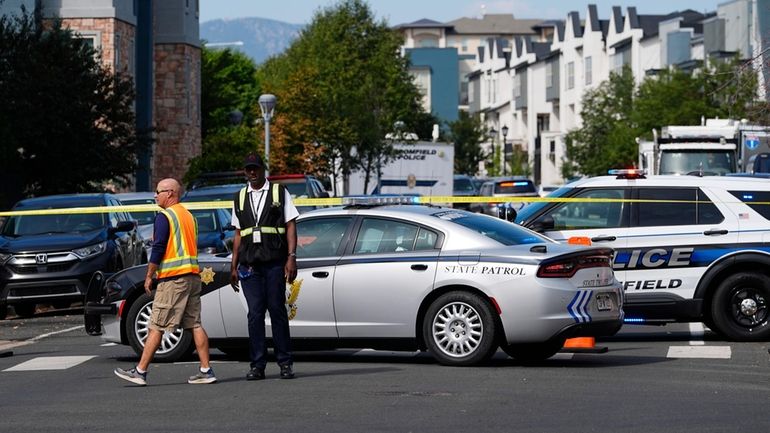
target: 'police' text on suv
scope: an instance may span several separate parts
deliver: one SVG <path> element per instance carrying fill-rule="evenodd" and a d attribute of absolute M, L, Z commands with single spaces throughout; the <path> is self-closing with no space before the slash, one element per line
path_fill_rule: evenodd
<path fill-rule="evenodd" d="M 712 329 L 731 339 L 753 341 L 770 339 L 770 182 L 757 178 L 678 176 L 653 176 L 646 178 L 622 172 L 617 176 L 604 176 L 576 181 L 552 193 L 549 197 L 569 198 L 574 201 L 532 203 L 521 210 L 516 217 L 517 222 L 559 241 L 566 241 L 574 237 L 587 237 L 593 245 L 615 248 L 614 270 L 627 295 L 625 307 L 627 322 L 654 323 L 703 321 Z"/>

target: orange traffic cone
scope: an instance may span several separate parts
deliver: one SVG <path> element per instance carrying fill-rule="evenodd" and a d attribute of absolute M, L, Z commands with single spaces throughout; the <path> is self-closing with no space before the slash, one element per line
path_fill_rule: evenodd
<path fill-rule="evenodd" d="M 575 338 L 567 339 L 565 342 L 561 352 L 566 353 L 606 353 L 609 349 L 606 347 L 597 347 L 595 344 L 595 337 L 577 337 Z"/>

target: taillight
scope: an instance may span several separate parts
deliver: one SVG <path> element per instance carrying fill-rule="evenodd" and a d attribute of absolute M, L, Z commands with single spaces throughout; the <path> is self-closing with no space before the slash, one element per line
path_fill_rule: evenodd
<path fill-rule="evenodd" d="M 541 278 L 571 278 L 580 269 L 596 267 L 611 267 L 611 262 L 610 257 L 603 255 L 594 255 L 590 256 L 586 256 L 570 257 L 562 259 L 557 259 L 553 261 L 548 261 L 540 265 L 536 275 Z"/>

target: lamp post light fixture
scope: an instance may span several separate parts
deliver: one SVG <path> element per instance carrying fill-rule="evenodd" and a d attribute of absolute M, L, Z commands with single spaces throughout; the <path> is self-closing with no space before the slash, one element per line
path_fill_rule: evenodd
<path fill-rule="evenodd" d="M 506 169 L 508 158 L 507 159 L 508 151 L 507 136 L 509 129 L 505 124 L 501 129 L 502 134 L 503 138 L 503 153 L 502 164 L 503 176 L 506 176 Z"/>
<path fill-rule="evenodd" d="M 270 145 L 270 122 L 273 116 L 274 110 L 276 103 L 276 97 L 271 94 L 261 94 L 258 100 L 261 110 L 265 126 L 265 175 L 267 176 L 269 173 L 270 157 L 269 159 Z"/>
<path fill-rule="evenodd" d="M 497 130 L 493 127 L 488 131 L 488 135 L 490 139 L 491 144 L 492 156 L 492 171 L 491 175 L 493 176 L 497 175 L 497 171 L 495 167 L 494 160 L 495 162 L 495 138 L 497 135 Z M 490 175 L 489 171 L 488 170 L 488 175 Z"/>

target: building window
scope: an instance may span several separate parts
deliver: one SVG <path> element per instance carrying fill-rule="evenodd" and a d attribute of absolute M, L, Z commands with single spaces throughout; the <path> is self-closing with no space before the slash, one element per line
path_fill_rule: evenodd
<path fill-rule="evenodd" d="M 574 77 L 574 62 L 568 62 L 567 65 L 566 69 L 567 69 L 566 73 L 567 77 L 567 89 L 573 89 L 574 87 L 575 82 Z"/>
<path fill-rule="evenodd" d="M 468 40 L 467 38 L 463 38 L 461 42 L 461 51 L 463 52 L 467 52 L 468 50 Z"/>
<path fill-rule="evenodd" d="M 420 91 L 423 97 L 422 102 L 423 107 L 427 112 L 431 112 L 431 73 L 429 68 L 412 68 L 410 72 L 414 80 L 415 84 Z"/>
<path fill-rule="evenodd" d="M 418 40 L 418 47 L 425 48 L 434 48 L 438 47 L 438 39 L 434 37 L 423 37 Z"/>
<path fill-rule="evenodd" d="M 546 88 L 549 88 L 553 86 L 553 62 L 550 62 L 546 63 Z"/>
<path fill-rule="evenodd" d="M 584 62 L 584 66 L 585 84 L 588 85 L 592 84 L 592 56 L 591 58 L 590 56 L 585 58 Z"/>
<path fill-rule="evenodd" d="M 515 74 L 513 78 L 513 98 L 517 98 L 521 96 L 521 75 L 519 74 Z"/>
<path fill-rule="evenodd" d="M 101 31 L 77 31 L 76 36 L 82 39 L 84 43 L 95 51 L 95 55 L 99 53 L 101 49 Z"/>
<path fill-rule="evenodd" d="M 121 67 L 121 35 L 117 32 L 114 37 L 114 63 L 116 72 L 120 71 Z"/>

